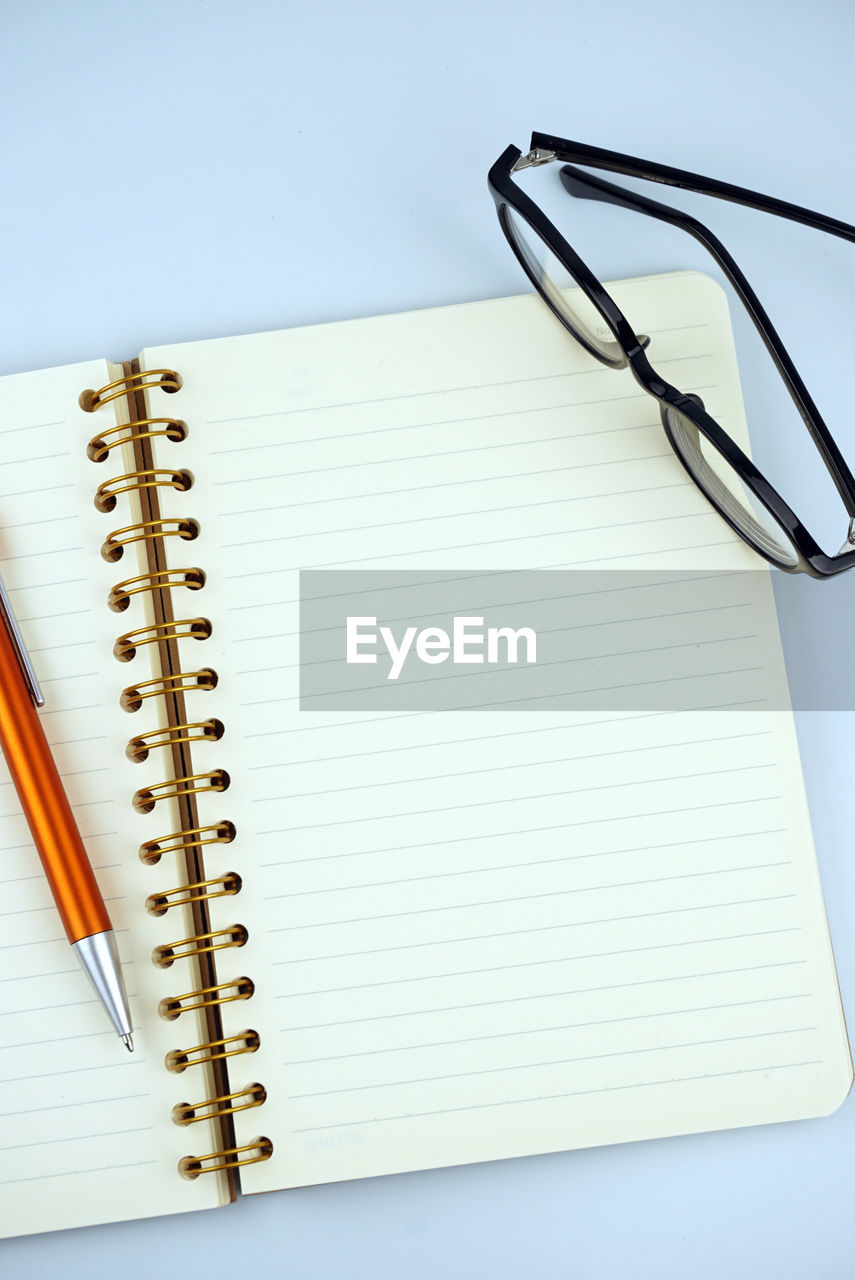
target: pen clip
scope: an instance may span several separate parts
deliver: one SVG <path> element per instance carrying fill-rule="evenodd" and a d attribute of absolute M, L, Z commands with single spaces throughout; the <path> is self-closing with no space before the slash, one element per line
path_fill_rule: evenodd
<path fill-rule="evenodd" d="M 45 701 L 42 693 L 31 661 L 25 646 L 4 585 L 0 577 L 0 619 L 8 632 L 17 658 L 21 667 L 25 682 L 34 704 L 38 707 L 43 706 Z"/>

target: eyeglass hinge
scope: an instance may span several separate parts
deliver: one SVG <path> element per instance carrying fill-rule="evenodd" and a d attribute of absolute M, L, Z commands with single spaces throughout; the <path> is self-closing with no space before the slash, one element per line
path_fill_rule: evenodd
<path fill-rule="evenodd" d="M 557 152 L 539 148 L 535 148 L 525 155 L 521 155 L 520 157 L 511 168 L 511 174 L 527 168 L 549 163 L 557 159 Z"/>
<path fill-rule="evenodd" d="M 855 517 L 851 517 L 849 524 L 846 539 L 837 554 L 839 556 L 851 552 L 855 546 Z"/>
<path fill-rule="evenodd" d="M 846 540 L 837 555 L 839 555 L 852 550 L 855 545 L 855 516 L 850 521 L 849 527 Z"/>

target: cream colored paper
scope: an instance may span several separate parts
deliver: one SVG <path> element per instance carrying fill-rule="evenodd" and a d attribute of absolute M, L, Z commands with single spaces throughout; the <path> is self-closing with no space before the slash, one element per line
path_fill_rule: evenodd
<path fill-rule="evenodd" d="M 241 1143 L 264 1133 L 276 1144 L 273 1158 L 243 1171 L 248 1191 L 827 1113 L 844 1098 L 853 1077 L 825 923 L 792 716 L 753 708 L 677 715 L 579 716 L 545 713 L 454 713 L 376 718 L 299 711 L 298 570 L 309 567 L 465 570 L 585 567 L 728 569 L 758 566 L 687 479 L 664 438 L 655 407 L 626 374 L 605 370 L 577 349 L 536 298 L 527 297 L 148 351 L 144 364 L 178 368 L 185 382 L 178 398 L 152 393 L 153 412 L 180 412 L 191 429 L 187 442 L 157 448 L 163 466 L 189 466 L 196 479 L 191 494 L 166 494 L 166 508 L 201 520 L 192 558 L 209 576 L 193 606 L 216 624 L 204 647 L 185 642 L 188 662 L 216 667 L 220 684 L 194 702 L 228 726 L 222 742 L 198 748 L 198 768 L 226 767 L 232 780 L 227 794 L 201 798 L 204 820 L 233 819 L 238 839 L 209 853 L 209 875 L 239 870 L 244 890 L 217 912 L 223 926 L 239 918 L 250 930 L 246 947 L 221 953 L 221 979 L 247 973 L 257 984 L 253 1000 L 225 1010 L 230 1028 L 259 1030 L 259 1052 L 232 1060 L 232 1088 L 260 1080 L 269 1101 L 237 1118 Z M 717 420 L 744 441 L 745 427 L 725 298 L 711 280 L 689 273 L 617 285 L 615 293 L 638 331 L 650 334 L 652 363 L 679 387 L 700 393 Z M 771 588 L 754 621 L 774 642 L 765 660 L 781 663 Z"/>
<path fill-rule="evenodd" d="M 214 1178 L 183 1182 L 176 1169 L 181 1156 L 210 1151 L 212 1135 L 177 1128 L 169 1118 L 174 1103 L 205 1096 L 204 1082 L 167 1073 L 162 1062 L 169 1049 L 198 1043 L 199 1028 L 164 1022 L 157 1015 L 158 1000 L 194 986 L 185 962 L 164 973 L 151 963 L 152 947 L 182 935 L 183 922 L 156 920 L 145 912 L 145 897 L 176 884 L 174 866 L 144 867 L 136 854 L 141 841 L 169 829 L 169 817 L 139 815 L 130 804 L 135 789 L 159 778 L 157 761 L 132 765 L 124 753 L 130 735 L 153 726 L 119 710 L 121 688 L 151 674 L 146 655 L 125 666 L 111 652 L 116 635 L 144 622 L 137 605 L 120 615 L 106 608 L 111 585 L 139 572 L 135 555 L 108 565 L 98 552 L 109 532 L 133 520 L 125 496 L 111 515 L 96 511 L 92 498 L 99 483 L 124 471 L 120 456 L 96 466 L 85 454 L 87 439 L 112 425 L 112 411 L 88 415 L 77 408 L 80 391 L 105 384 L 114 373 L 104 361 L 6 378 L 0 381 L 0 448 L 3 460 L 0 502 L 0 569 L 46 697 L 42 718 L 118 936 L 134 1022 L 135 1053 L 128 1054 L 99 1006 L 66 940 L 5 764 L 0 763 L 0 1233 L 13 1235 L 211 1206 L 220 1202 Z"/>

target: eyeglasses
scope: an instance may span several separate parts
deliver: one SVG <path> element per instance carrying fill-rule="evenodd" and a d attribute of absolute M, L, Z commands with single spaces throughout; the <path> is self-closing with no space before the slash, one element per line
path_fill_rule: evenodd
<path fill-rule="evenodd" d="M 629 368 L 639 385 L 658 402 L 663 428 L 683 467 L 730 526 L 764 558 L 784 570 L 826 579 L 855 566 L 855 480 L 753 289 L 723 244 L 696 218 L 573 167 L 573 163 L 678 187 L 764 211 L 855 242 L 853 226 L 782 201 L 689 172 L 535 132 L 527 156 L 511 145 L 490 169 L 488 181 L 504 234 L 526 273 L 552 312 L 591 355 L 610 368 Z M 755 325 L 841 497 L 850 521 L 846 541 L 836 556 L 825 553 L 771 483 L 705 409 L 699 397 L 673 387 L 655 371 L 644 352 L 649 340 L 636 334 L 610 295 L 544 213 L 512 180 L 518 171 L 556 161 L 562 164 L 560 177 L 566 192 L 575 197 L 602 201 L 657 218 L 687 232 L 705 247 L 728 278 Z"/>

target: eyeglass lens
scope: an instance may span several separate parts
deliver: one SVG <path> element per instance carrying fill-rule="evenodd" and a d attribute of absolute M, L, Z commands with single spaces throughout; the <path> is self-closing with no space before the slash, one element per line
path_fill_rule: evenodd
<path fill-rule="evenodd" d="M 684 413 L 668 406 L 662 412 L 664 426 L 673 447 L 700 488 L 743 538 L 763 555 L 781 567 L 796 568 L 801 561 L 787 533 L 747 487 L 729 462 Z M 575 337 L 593 354 L 612 364 L 625 364 L 624 354 L 605 318 L 572 274 L 537 231 L 512 207 L 503 205 L 504 225 L 527 273 L 543 297 Z"/>
<path fill-rule="evenodd" d="M 749 543 L 767 558 L 782 567 L 795 569 L 800 563 L 799 557 L 785 530 L 746 485 L 731 464 L 684 413 L 668 405 L 662 412 L 663 425 L 675 450 L 696 482 L 713 504 Z"/>
<path fill-rule="evenodd" d="M 582 344 L 611 363 L 625 364 L 623 353 L 604 317 L 579 286 L 577 281 L 538 233 L 514 210 L 506 205 L 503 210 L 505 226 L 525 268 L 531 279 L 548 303 Z"/>

